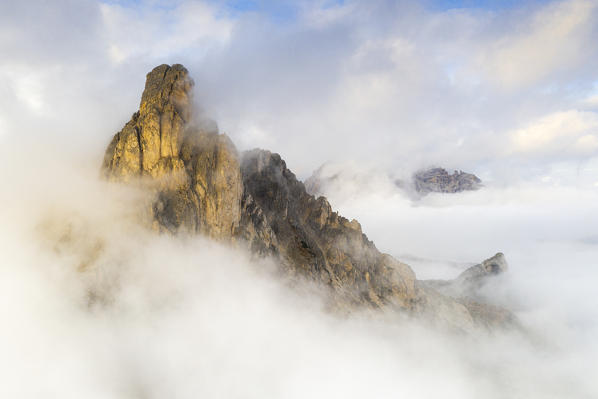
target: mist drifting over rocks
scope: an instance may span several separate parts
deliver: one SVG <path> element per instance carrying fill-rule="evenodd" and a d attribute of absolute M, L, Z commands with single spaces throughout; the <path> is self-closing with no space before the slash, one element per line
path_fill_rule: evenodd
<path fill-rule="evenodd" d="M 597 7 L 589 0 L 526 3 L 512 8 L 450 8 L 383 1 L 325 4 L 310 1 L 276 10 L 244 10 L 214 3 L 182 1 L 165 8 L 154 2 L 4 2 L 0 4 L 0 94 L 0 254 L 0 354 L 0 397 L 133 398 L 195 397 L 304 398 L 354 397 L 467 398 L 596 398 L 598 307 L 595 284 L 598 279 L 598 193 L 596 189 L 596 135 Z M 165 160 L 169 146 L 157 155 L 156 166 L 184 171 L 183 180 L 145 180 L 149 184 L 117 184 L 99 170 L 111 137 L 125 126 L 140 127 L 130 113 L 138 108 L 145 74 L 156 65 L 184 62 L 196 80 L 195 115 L 212 115 L 241 152 L 256 147 L 270 148 L 260 156 L 293 172 L 298 183 L 327 159 L 342 162 L 343 175 L 324 190 L 328 206 L 351 223 L 354 218 L 377 249 L 409 265 L 419 280 L 449 280 L 445 294 L 459 296 L 464 286 L 481 302 L 512 312 L 521 328 L 462 331 L 431 326 L 428 321 L 388 309 L 358 308 L 349 313 L 331 311 L 329 286 L 280 272 L 280 259 L 220 240 L 237 219 L 211 230 L 193 222 L 190 230 L 201 234 L 170 233 L 186 222 L 219 209 L 217 202 L 180 213 L 167 212 L 177 190 L 204 181 L 219 183 L 217 176 L 187 175 L 188 165 L 216 165 L 214 157 Z M 434 192 L 418 199 L 397 188 L 393 179 L 371 170 L 392 170 L 405 179 L 422 166 L 434 164 L 475 172 L 484 182 L 484 189 L 446 195 Z M 487 269 L 481 261 L 500 250 L 508 261 L 508 270 L 473 286 L 467 277 Z M 199 143 L 213 149 L 223 144 L 208 134 Z M 263 220 L 256 208 L 245 202 L 253 223 Z M 203 130 L 214 131 L 212 124 L 204 120 Z M 176 132 L 176 117 L 167 125 Z"/>
<path fill-rule="evenodd" d="M 563 252 L 572 242 L 564 241 L 540 259 L 553 256 L 553 263 L 540 264 L 497 239 L 516 260 L 510 264 L 514 272 L 483 287 L 481 294 L 515 310 L 528 333 L 509 330 L 465 334 L 438 329 L 392 312 L 356 312 L 346 319 L 326 310 L 324 289 L 308 281 L 290 286 L 281 279 L 273 260 L 252 257 L 249 252 L 194 236 L 159 235 L 138 221 L 150 217 L 154 194 L 138 186 L 125 186 L 103 181 L 97 173 L 98 151 L 72 153 L 59 142 L 32 142 L 20 137 L 17 148 L 26 148 L 28 156 L 3 148 L 3 206 L 2 245 L 6 257 L 2 267 L 3 312 L 8 329 L 2 330 L 3 371 L 8 383 L 2 385 L 3 397 L 37 397 L 48 392 L 62 396 L 158 397 L 174 396 L 327 397 L 340 393 L 347 397 L 408 395 L 416 397 L 497 397 L 524 395 L 534 397 L 591 397 L 597 386 L 588 375 L 596 348 L 589 334 L 596 329 L 595 308 L 573 301 L 585 285 L 575 277 L 584 270 L 593 243 L 583 251 Z M 496 242 L 478 240 L 473 251 L 448 239 L 461 259 L 442 246 L 420 253 L 410 244 L 427 242 L 418 232 L 433 231 L 429 220 L 418 218 L 419 229 L 408 220 L 390 225 L 377 225 L 371 208 L 386 203 L 385 218 L 407 217 L 409 200 L 390 202 L 383 192 L 368 191 L 346 203 L 330 195 L 334 205 L 363 220 L 374 235 L 388 235 L 381 245 L 391 253 L 402 251 L 465 261 Z M 570 278 L 576 290 L 559 290 L 560 295 L 549 300 L 544 284 L 554 284 L 554 257 L 566 254 L 577 259 Z M 477 218 L 467 219 L 468 208 L 476 211 L 476 199 L 459 198 L 460 222 L 478 223 Z M 428 215 L 456 205 L 430 202 L 416 209 Z M 422 260 L 413 267 L 430 275 L 435 264 Z M 496 222 L 491 231 L 511 231 L 510 225 Z M 499 206 L 490 209 L 503 220 L 505 211 Z M 438 273 L 430 277 L 455 278 Z M 547 248 L 540 241 L 534 248 Z"/>
<path fill-rule="evenodd" d="M 389 316 L 365 314 L 339 319 L 323 311 L 316 287 L 290 290 L 271 274 L 275 266 L 250 260 L 249 254 L 196 237 L 182 238 L 155 234 L 137 224 L 138 215 L 130 213 L 145 199 L 143 193 L 101 182 L 94 167 L 71 169 L 76 157 L 63 156 L 64 163 L 45 157 L 47 147 L 38 150 L 38 163 L 2 157 L 20 172 L 4 175 L 2 241 L 2 313 L 6 327 L 2 332 L 3 397 L 37 397 L 48 392 L 65 397 L 195 397 L 199 395 L 226 397 L 241 395 L 249 397 L 326 397 L 340 393 L 348 397 L 368 395 L 410 395 L 416 397 L 504 397 L 508 395 L 528 395 L 532 397 L 591 397 L 597 386 L 590 377 L 595 351 L 591 331 L 596 326 L 590 303 L 574 303 L 575 291 L 560 290 L 559 298 L 548 301 L 539 294 L 555 273 L 536 274 L 534 282 L 510 282 L 505 297 L 519 306 L 518 315 L 535 333 L 533 340 L 509 332 L 473 337 L 439 332 L 414 322 Z M 579 292 L 587 292 L 576 276 L 589 254 L 577 251 L 569 279 Z M 525 267 L 539 269 L 527 258 L 514 255 L 511 264 L 517 272 L 531 278 Z M 557 247 L 560 254 L 573 248 Z M 550 262 L 542 266 L 555 272 Z"/>

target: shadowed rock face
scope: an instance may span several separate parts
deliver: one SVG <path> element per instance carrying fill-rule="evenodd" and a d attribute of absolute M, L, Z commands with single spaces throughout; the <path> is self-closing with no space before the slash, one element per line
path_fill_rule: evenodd
<path fill-rule="evenodd" d="M 324 197 L 315 198 L 307 193 L 304 186 L 287 167 L 279 155 L 262 150 L 254 150 L 243 154 L 242 168 L 243 182 L 245 189 L 244 203 L 260 210 L 260 216 L 255 221 L 251 212 L 245 212 L 242 217 L 242 229 L 253 247 L 264 246 L 263 237 L 275 237 L 265 245 L 279 255 L 282 264 L 290 272 L 311 276 L 333 288 L 340 302 L 355 304 L 365 303 L 377 307 L 389 304 L 403 308 L 411 308 L 416 298 L 414 273 L 409 266 L 379 252 L 371 241 L 362 233 L 360 224 L 354 220 L 350 221 L 332 210 L 330 205 Z"/>
<path fill-rule="evenodd" d="M 334 212 L 326 199 L 309 195 L 279 155 L 263 150 L 252 150 L 240 156 L 227 136 L 217 132 L 217 128 L 204 128 L 192 121 L 191 91 L 194 84 L 182 65 L 161 65 L 148 74 L 139 110 L 112 140 L 106 151 L 102 171 L 108 180 L 146 184 L 155 194 L 152 209 L 154 227 L 160 231 L 197 233 L 233 243 L 246 243 L 254 253 L 276 257 L 283 271 L 290 275 L 305 277 L 329 287 L 333 307 L 343 309 L 392 307 L 413 314 L 422 314 L 463 330 L 470 330 L 475 322 L 469 307 L 425 284 L 420 284 L 409 266 L 379 252 L 363 233 L 357 220 L 350 221 Z"/>

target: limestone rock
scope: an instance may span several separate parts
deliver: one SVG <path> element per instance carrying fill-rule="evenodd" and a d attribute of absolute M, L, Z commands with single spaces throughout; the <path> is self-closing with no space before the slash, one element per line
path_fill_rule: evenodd
<path fill-rule="evenodd" d="M 244 154 L 241 168 L 245 190 L 244 204 L 253 211 L 242 216 L 242 229 L 253 247 L 260 247 L 278 255 L 285 268 L 290 272 L 313 278 L 332 287 L 338 302 L 353 304 L 367 304 L 376 308 L 388 304 L 409 309 L 415 297 L 415 276 L 410 267 L 378 251 L 362 232 L 358 222 L 348 220 L 332 210 L 330 205 L 324 197 L 315 198 L 307 193 L 304 186 L 287 167 L 279 155 L 263 150 L 254 150 Z"/>
<path fill-rule="evenodd" d="M 517 321 L 515 317 L 511 312 L 504 308 L 487 303 L 486 298 L 480 294 L 481 289 L 494 277 L 507 271 L 508 265 L 504 256 L 502 253 L 498 253 L 490 258 L 485 260 L 480 264 L 473 266 L 463 272 L 453 280 L 424 280 L 419 282 L 420 286 L 426 289 L 431 289 L 447 297 L 453 298 L 467 309 L 473 321 L 482 326 L 493 328 L 500 326 L 513 326 L 517 325 Z"/>
<path fill-rule="evenodd" d="M 114 180 L 130 180 L 133 176 L 149 175 L 153 177 L 158 177 L 168 172 L 164 167 L 168 158 L 177 158 L 180 143 L 185 123 L 190 119 L 191 111 L 191 90 L 194 82 L 189 78 L 187 70 L 181 65 L 172 66 L 164 65 L 158 66 L 147 75 L 145 89 L 142 95 L 139 111 L 133 114 L 131 119 L 120 132 L 115 135 L 106 152 L 104 160 L 104 172 L 107 177 Z"/>
<path fill-rule="evenodd" d="M 127 182 L 139 177 L 156 190 L 156 199 L 152 208 L 156 226 L 159 230 L 199 232 L 218 239 L 231 239 L 239 225 L 242 189 L 240 169 L 236 149 L 227 136 L 218 134 L 216 129 L 191 123 L 192 113 L 191 91 L 194 85 L 184 66 L 176 64 L 172 66 L 160 65 L 148 74 L 139 109 L 121 131 L 115 135 L 107 149 L 104 160 L 103 173 L 108 179 Z"/>
<path fill-rule="evenodd" d="M 481 180 L 476 176 L 472 174 L 459 171 L 455 171 L 452 175 L 442 168 L 433 168 L 426 170 L 420 171 L 414 174 L 413 179 L 413 183 L 416 191 L 421 194 L 426 194 L 431 192 L 454 193 L 469 190 L 475 190 L 481 187 Z"/>
<path fill-rule="evenodd" d="M 467 287 L 472 290 L 480 288 L 485 282 L 489 278 L 505 272 L 508 270 L 508 265 L 503 253 L 499 252 L 492 257 L 485 260 L 480 264 L 470 267 L 462 273 L 456 278 L 456 282 Z"/>

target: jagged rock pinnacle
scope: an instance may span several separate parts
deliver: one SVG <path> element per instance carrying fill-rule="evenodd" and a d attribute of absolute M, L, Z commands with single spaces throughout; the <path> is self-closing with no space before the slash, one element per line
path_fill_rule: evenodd
<path fill-rule="evenodd" d="M 104 162 L 104 170 L 107 176 L 114 180 L 129 180 L 132 176 L 147 175 L 155 177 L 162 175 L 167 171 L 181 170 L 183 165 L 177 158 L 183 133 L 184 124 L 191 118 L 191 90 L 194 82 L 189 78 L 187 70 L 181 65 L 176 64 L 171 67 L 167 65 L 161 65 L 155 68 L 148 74 L 139 109 L 121 131 L 114 137 L 107 150 Z"/>
<path fill-rule="evenodd" d="M 184 230 L 203 233 L 212 237 L 226 239 L 235 234 L 240 218 L 240 205 L 242 192 L 241 177 L 236 149 L 230 140 L 213 129 L 205 130 L 191 123 L 193 111 L 191 99 L 191 91 L 194 85 L 185 67 L 176 63 L 172 66 L 160 65 L 148 73 L 139 109 L 121 131 L 115 135 L 106 151 L 103 167 L 104 175 L 111 180 L 128 181 L 137 177 L 144 177 L 151 180 L 158 192 L 153 208 L 154 219 L 158 229 L 172 231 Z"/>

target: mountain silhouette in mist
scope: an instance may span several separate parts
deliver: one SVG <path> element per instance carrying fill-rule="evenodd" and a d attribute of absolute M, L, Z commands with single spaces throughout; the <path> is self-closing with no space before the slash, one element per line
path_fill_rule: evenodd
<path fill-rule="evenodd" d="M 413 178 L 415 189 L 418 193 L 425 194 L 432 192 L 451 193 L 455 193 L 463 191 L 475 190 L 481 187 L 481 180 L 473 174 L 455 170 L 453 174 L 449 174 L 445 169 L 436 167 L 424 170 L 421 170 L 414 174 Z"/>
<path fill-rule="evenodd" d="M 262 149 L 256 149 L 239 154 L 228 136 L 219 133 L 215 124 L 200 118 L 193 113 L 192 98 L 193 82 L 183 65 L 159 65 L 148 74 L 139 109 L 111 141 L 106 151 L 102 171 L 108 180 L 126 183 L 142 184 L 155 194 L 151 211 L 153 228 L 158 231 L 175 234 L 200 234 L 235 245 L 245 245 L 256 255 L 274 257 L 284 274 L 306 278 L 328 287 L 331 308 L 349 312 L 355 309 L 387 309 L 426 318 L 443 325 L 467 331 L 483 326 L 508 326 L 516 324 L 513 316 L 506 310 L 479 302 L 471 292 L 472 288 L 482 285 L 484 280 L 506 269 L 504 258 L 500 253 L 468 274 L 467 290 L 459 291 L 460 284 L 425 283 L 417 280 L 414 272 L 408 265 L 380 252 L 364 233 L 356 220 L 348 220 L 332 210 L 327 198 L 308 195 L 303 183 L 296 178 L 279 155 Z M 487 268 L 482 265 L 497 263 L 501 266 Z"/>

